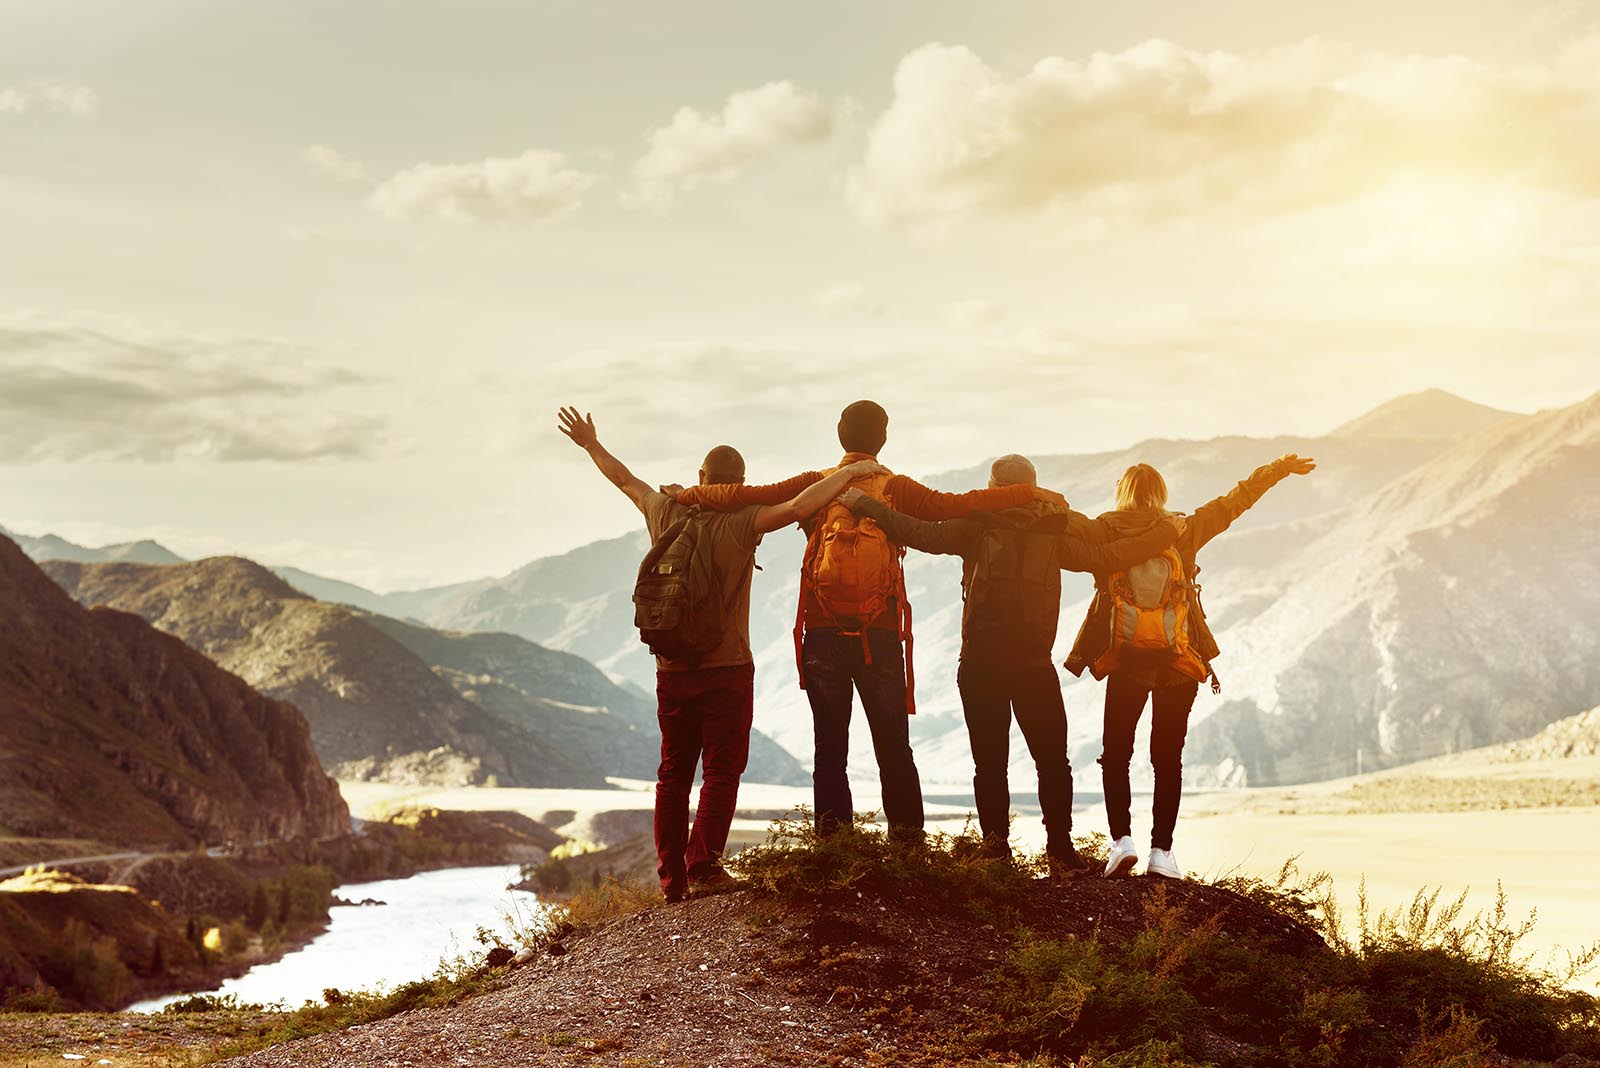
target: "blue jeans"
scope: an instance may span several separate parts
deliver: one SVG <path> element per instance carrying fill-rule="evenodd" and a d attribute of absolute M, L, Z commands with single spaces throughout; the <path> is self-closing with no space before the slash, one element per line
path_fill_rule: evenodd
<path fill-rule="evenodd" d="M 881 779 L 884 814 L 891 833 L 919 833 L 923 829 L 924 815 L 919 778 L 909 740 L 906 683 L 901 645 L 895 631 L 869 629 L 870 665 L 860 635 L 844 634 L 832 627 L 807 630 L 802 644 L 806 692 L 812 709 L 815 732 L 814 786 L 817 829 L 824 832 L 852 825 L 853 803 L 847 772 L 850 723 L 854 689 L 859 691 L 873 741 Z"/>

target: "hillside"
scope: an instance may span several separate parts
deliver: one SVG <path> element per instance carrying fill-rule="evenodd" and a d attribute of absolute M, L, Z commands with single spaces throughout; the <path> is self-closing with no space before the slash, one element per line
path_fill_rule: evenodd
<path fill-rule="evenodd" d="M 1432 389 L 1399 397 L 1331 431 L 1330 437 L 1389 438 L 1435 438 L 1458 439 L 1520 417 L 1516 414 L 1466 400 L 1442 390 Z"/>
<path fill-rule="evenodd" d="M 347 1009 L 310 1007 L 256 1039 L 223 1047 L 240 1068 L 351 1068 L 392 1063 L 398 1049 L 426 1064 L 468 1058 L 475 1064 L 905 1065 L 926 1068 L 998 1064 L 1285 1068 L 1310 1064 L 1395 1068 L 1483 1068 L 1508 1063 L 1587 1068 L 1600 1050 L 1600 1003 L 1509 955 L 1519 940 L 1507 916 L 1457 917 L 1422 896 L 1406 921 L 1394 915 L 1362 917 L 1360 940 L 1347 939 L 1319 903 L 1326 884 L 1296 885 L 1290 868 L 1279 881 L 1049 880 L 1028 860 L 1016 866 L 979 862 L 976 838 L 949 839 L 925 850 L 888 847 L 882 835 L 838 836 L 821 844 L 794 825 L 737 860 L 747 882 L 737 893 L 654 907 L 627 885 L 608 884 L 577 894 L 543 926 L 519 933 L 527 950 L 463 979 L 444 976 Z"/>
<path fill-rule="evenodd" d="M 318 753 L 339 777 L 432 782 L 484 782 L 490 777 L 507 786 L 603 786 L 607 775 L 651 777 L 658 759 L 653 712 L 585 661 L 511 636 L 445 634 L 311 599 L 259 565 L 235 557 L 162 567 L 54 562 L 45 567 L 78 600 L 132 611 L 192 645 L 269 694 L 293 701 L 305 712 Z M 792 780 L 797 770 L 786 754 L 767 752 L 761 770 Z"/>
<path fill-rule="evenodd" d="M 1230 686 L 1217 713 L 1192 729 L 1186 762 L 1225 770 L 1225 777 L 1261 784 L 1328 777 L 1531 736 L 1549 723 L 1600 703 L 1600 567 L 1592 532 L 1600 517 L 1600 501 L 1592 491 L 1600 464 L 1600 399 L 1600 395 L 1571 407 L 1499 425 L 1466 440 L 1334 516 L 1293 556 L 1257 578 L 1270 596 L 1250 606 L 1233 605 L 1222 672 Z"/>
<path fill-rule="evenodd" d="M 187 646 L 126 613 L 78 606 L 8 539 L 0 539 L 0 746 L 0 829 L 21 837 L 79 838 L 120 845 L 157 846 L 326 837 L 349 833 L 348 813 L 333 781 L 324 774 L 310 743 L 305 720 L 293 706 L 264 696 Z"/>

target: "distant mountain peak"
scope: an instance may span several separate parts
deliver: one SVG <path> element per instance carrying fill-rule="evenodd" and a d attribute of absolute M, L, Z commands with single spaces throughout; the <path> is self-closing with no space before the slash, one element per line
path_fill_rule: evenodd
<path fill-rule="evenodd" d="M 1464 438 L 1513 419 L 1521 418 L 1520 414 L 1476 403 L 1442 389 L 1434 388 L 1397 397 L 1335 428 L 1328 436 L 1339 437 L 1395 438 Z"/>

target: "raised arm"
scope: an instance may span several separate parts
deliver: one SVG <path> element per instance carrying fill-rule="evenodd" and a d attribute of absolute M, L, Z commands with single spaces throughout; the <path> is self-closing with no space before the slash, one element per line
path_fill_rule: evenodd
<path fill-rule="evenodd" d="M 844 491 L 851 481 L 884 471 L 883 467 L 872 461 L 861 461 L 841 468 L 808 486 L 791 499 L 781 504 L 764 506 L 757 512 L 754 522 L 756 532 L 762 534 L 773 531 L 808 518 Z"/>
<path fill-rule="evenodd" d="M 813 471 L 803 473 L 778 483 L 755 486 L 736 484 L 721 484 L 696 486 L 681 490 L 676 495 L 677 502 L 687 506 L 697 505 L 716 511 L 733 511 L 754 505 L 782 505 L 792 501 L 803 491 L 824 478 L 822 473 Z"/>
<path fill-rule="evenodd" d="M 930 521 L 916 519 L 894 509 L 882 502 L 853 489 L 845 492 L 841 500 L 859 516 L 873 519 L 892 541 L 926 553 L 946 555 L 964 555 L 975 547 L 977 536 L 981 531 L 976 521 L 969 519 Z"/>
<path fill-rule="evenodd" d="M 630 470 L 599 443 L 592 415 L 585 413 L 581 418 L 576 408 L 562 407 L 558 414 L 561 432 L 586 451 L 602 474 L 622 491 L 642 512 L 644 496 L 652 491 L 650 487 L 632 474 Z"/>
<path fill-rule="evenodd" d="M 1225 530 L 1241 515 L 1256 503 L 1273 485 L 1292 474 L 1307 475 L 1317 467 L 1313 459 L 1288 454 L 1268 464 L 1261 466 L 1232 490 L 1195 510 L 1189 521 L 1188 541 L 1196 551 Z"/>
<path fill-rule="evenodd" d="M 1088 542 L 1068 532 L 1061 535 L 1059 556 L 1063 570 L 1090 572 L 1101 574 L 1124 570 L 1158 555 L 1175 544 L 1184 531 L 1185 519 L 1173 515 L 1143 534 L 1107 542 Z"/>
<path fill-rule="evenodd" d="M 893 508 L 916 519 L 937 520 L 961 518 L 975 511 L 999 511 L 1025 505 L 1036 499 L 1045 499 L 1065 503 L 1056 493 L 1021 484 L 976 490 L 958 494 L 936 491 L 906 476 L 900 475 L 890 480 L 885 491 L 885 497 Z"/>

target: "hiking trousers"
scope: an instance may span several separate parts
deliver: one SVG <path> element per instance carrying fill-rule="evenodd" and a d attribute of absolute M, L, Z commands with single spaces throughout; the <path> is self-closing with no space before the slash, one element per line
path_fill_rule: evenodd
<path fill-rule="evenodd" d="M 1034 761 L 1038 777 L 1038 795 L 1050 853 L 1061 853 L 1071 848 L 1071 812 L 1073 788 L 1068 748 L 1068 725 L 1058 675 L 1050 659 L 1021 663 L 964 657 L 960 664 L 957 678 L 975 769 L 973 784 L 980 827 L 986 839 L 1005 841 L 1009 835 L 1010 801 L 1008 771 L 1011 724 L 1014 717 Z"/>
<path fill-rule="evenodd" d="M 854 692 L 858 690 L 871 734 L 880 774 L 884 814 L 891 834 L 921 834 L 925 821 L 919 777 L 910 744 L 905 673 L 902 650 L 896 631 L 869 628 L 870 664 L 860 634 L 845 634 L 834 628 L 807 629 L 802 646 L 806 693 L 813 713 L 815 736 L 814 789 L 816 828 L 823 833 L 852 825 L 853 801 L 847 773 L 850 724 Z"/>
<path fill-rule="evenodd" d="M 1154 773 L 1152 848 L 1170 850 L 1182 793 L 1182 755 L 1190 713 L 1200 685 L 1192 681 L 1154 688 L 1113 672 L 1107 679 L 1101 764 L 1105 801 L 1112 840 L 1131 834 L 1131 793 L 1129 769 L 1133 751 L 1135 731 L 1147 701 L 1153 706 L 1150 757 Z"/>
<path fill-rule="evenodd" d="M 689 878 L 703 878 L 719 867 L 736 807 L 739 780 L 747 764 L 753 715 L 753 664 L 685 671 L 657 671 L 658 719 L 662 737 L 654 820 L 654 834 L 660 884 L 669 897 L 685 891 Z M 690 832 L 688 805 L 697 767 L 704 764 L 698 804 Z"/>

